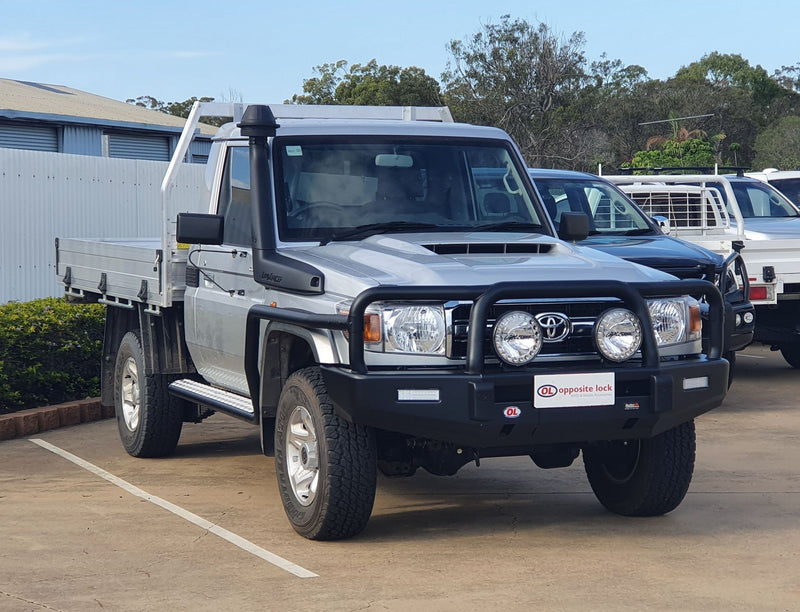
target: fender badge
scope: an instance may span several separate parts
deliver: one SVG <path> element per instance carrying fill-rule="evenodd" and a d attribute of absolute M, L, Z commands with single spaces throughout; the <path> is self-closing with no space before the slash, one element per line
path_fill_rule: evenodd
<path fill-rule="evenodd" d="M 521 416 L 522 412 L 520 408 L 516 406 L 508 406 L 503 410 L 503 414 L 506 418 L 515 419 Z"/>

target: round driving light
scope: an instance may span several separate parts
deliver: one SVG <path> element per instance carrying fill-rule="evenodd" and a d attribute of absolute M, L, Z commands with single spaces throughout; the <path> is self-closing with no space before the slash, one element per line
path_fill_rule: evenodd
<path fill-rule="evenodd" d="M 753 323 L 754 319 L 754 313 L 750 312 L 746 312 L 743 316 L 744 321 L 747 325 Z"/>
<path fill-rule="evenodd" d="M 621 308 L 614 308 L 604 312 L 598 319 L 594 331 L 595 339 L 597 347 L 602 356 L 611 361 L 620 362 L 627 360 L 639 350 L 642 339 L 642 331 L 640 321 L 631 311 Z"/>
<path fill-rule="evenodd" d="M 741 326 L 742 322 L 742 318 L 740 314 L 736 314 L 735 317 L 735 327 L 737 327 Z"/>
<path fill-rule="evenodd" d="M 683 341 L 686 327 L 684 309 L 684 303 L 671 300 L 656 300 L 648 302 L 650 316 L 658 345 L 674 344 Z"/>
<path fill-rule="evenodd" d="M 506 312 L 498 318 L 493 331 L 493 343 L 496 351 L 501 360 L 510 365 L 523 365 L 532 361 L 539 353 L 542 347 L 543 340 L 541 327 L 534 317 L 528 313 L 520 311 Z"/>

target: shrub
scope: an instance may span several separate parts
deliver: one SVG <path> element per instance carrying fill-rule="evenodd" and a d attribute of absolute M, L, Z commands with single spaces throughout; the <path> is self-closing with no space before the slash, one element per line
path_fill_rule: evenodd
<path fill-rule="evenodd" d="M 57 403 L 99 395 L 100 369 L 105 310 L 103 306 L 96 304 L 70 304 L 59 298 L 46 298 L 24 303 L 11 302 L 0 306 L 0 414 L 27 408 Z"/>

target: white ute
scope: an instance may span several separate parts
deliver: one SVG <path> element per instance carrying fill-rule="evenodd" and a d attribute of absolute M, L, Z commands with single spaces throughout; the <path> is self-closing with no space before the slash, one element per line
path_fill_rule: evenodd
<path fill-rule="evenodd" d="M 735 248 L 740 250 L 749 274 L 749 297 L 756 310 L 754 341 L 769 345 L 773 350 L 779 350 L 788 363 L 796 368 L 800 367 L 800 209 L 773 186 L 747 176 L 721 175 L 658 175 L 604 176 L 617 185 L 651 215 L 661 220 L 665 232 L 725 255 Z"/>

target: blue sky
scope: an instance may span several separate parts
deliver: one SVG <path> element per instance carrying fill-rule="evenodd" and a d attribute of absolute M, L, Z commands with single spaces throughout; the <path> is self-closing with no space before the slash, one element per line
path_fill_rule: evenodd
<path fill-rule="evenodd" d="M 732 0 L 646 2 L 505 0 L 444 2 L 417 0 L 259 1 L 243 0 L 182 2 L 139 0 L 70 1 L 0 0 L 0 78 L 65 85 L 118 100 L 150 95 L 164 101 L 182 101 L 194 95 L 274 104 L 301 92 L 303 79 L 313 76 L 313 66 L 342 59 L 361 64 L 374 58 L 381 64 L 419 67 L 438 80 L 450 57 L 446 47 L 452 39 L 465 39 L 488 23 L 497 23 L 503 14 L 546 24 L 566 37 L 579 30 L 585 33 L 587 59 L 599 59 L 602 53 L 628 64 L 641 64 L 654 79 L 671 77 L 679 68 L 711 52 L 736 53 L 769 71 L 800 62 L 800 1 L 751 2 Z"/>

